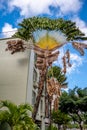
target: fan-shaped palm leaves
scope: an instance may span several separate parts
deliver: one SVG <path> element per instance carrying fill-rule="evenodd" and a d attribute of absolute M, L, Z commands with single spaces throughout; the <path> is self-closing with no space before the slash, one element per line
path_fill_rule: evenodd
<path fill-rule="evenodd" d="M 29 112 L 33 110 L 32 109 L 30 105 L 28 104 L 24 104 L 18 105 L 18 106 L 13 103 L 9 101 L 0 101 L 0 122 L 1 124 L 6 122 L 11 126 L 11 130 L 33 130 L 35 129 L 35 125 L 32 119 L 29 115 Z"/>

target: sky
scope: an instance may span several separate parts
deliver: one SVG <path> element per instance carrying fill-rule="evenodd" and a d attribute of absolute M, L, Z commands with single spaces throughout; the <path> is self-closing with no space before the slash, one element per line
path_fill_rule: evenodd
<path fill-rule="evenodd" d="M 87 0 L 0 0 L 0 38 L 12 37 L 11 36 L 17 31 L 17 28 L 19 28 L 18 23 L 22 21 L 25 18 L 36 16 L 46 17 L 53 18 L 63 18 L 66 20 L 71 20 L 75 22 L 76 22 L 77 27 L 87 36 Z M 72 48 L 70 44 L 66 44 L 68 45 L 60 49 L 61 50 L 61 54 L 60 58 L 56 61 L 53 63 L 56 65 L 60 65 L 61 63 L 61 57 L 67 48 L 69 48 L 71 52 L 71 60 L 72 66 L 71 68 L 67 68 L 67 75 L 66 73 L 68 84 L 68 88 L 73 88 L 76 86 L 80 87 L 82 88 L 87 87 L 87 80 L 86 76 L 87 70 L 87 53 L 85 49 L 85 56 L 83 57 L 81 57 L 79 53 L 73 49 Z M 87 45 L 87 42 L 85 42 L 86 43 Z"/>

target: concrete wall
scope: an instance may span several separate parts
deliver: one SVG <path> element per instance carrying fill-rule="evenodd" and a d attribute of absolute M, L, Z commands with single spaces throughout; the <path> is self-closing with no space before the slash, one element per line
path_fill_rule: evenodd
<path fill-rule="evenodd" d="M 33 73 L 35 68 L 34 67 L 34 52 L 29 50 L 25 52 L 15 53 L 17 54 L 11 55 L 12 54 L 8 51 L 5 51 L 6 46 L 6 42 L 12 39 L 2 39 L 4 40 L 0 40 L 0 100 L 10 100 L 15 103 L 18 104 L 27 102 L 28 103 L 32 105 L 32 92 L 33 90 L 36 94 L 37 96 L 38 92 L 38 89 L 33 87 Z M 42 103 L 40 103 L 39 108 L 37 115 L 37 120 L 41 121 L 41 130 L 45 130 L 45 122 L 44 118 L 45 110 L 45 102 L 44 95 L 41 99 Z M 35 79 L 35 83 L 37 83 L 38 85 L 39 79 L 39 72 L 40 71 L 36 70 L 37 74 L 37 77 Z M 42 104 L 42 108 L 41 106 Z"/>
<path fill-rule="evenodd" d="M 27 84 L 28 68 L 29 52 L 29 51 L 17 53 L 13 55 L 11 55 L 9 51 L 5 51 L 6 45 L 6 41 L 7 43 L 8 39 L 3 39 L 5 40 L 0 40 L 0 100 L 10 100 L 17 104 L 24 103 L 26 99 L 26 90 L 27 92 L 26 88 Z"/>
<path fill-rule="evenodd" d="M 33 78 L 34 64 L 34 53 L 31 49 L 31 51 L 29 55 L 29 60 L 30 62 L 28 64 L 28 78 L 27 89 L 26 98 L 26 102 L 30 104 L 31 106 L 32 104 L 32 97 L 33 83 Z"/>

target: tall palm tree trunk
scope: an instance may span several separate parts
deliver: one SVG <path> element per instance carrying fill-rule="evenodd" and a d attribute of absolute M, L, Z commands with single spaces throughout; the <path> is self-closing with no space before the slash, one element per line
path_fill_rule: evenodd
<path fill-rule="evenodd" d="M 44 75 L 40 77 L 39 86 L 38 90 L 38 94 L 36 98 L 36 104 L 35 102 L 34 109 L 32 115 L 33 120 L 35 121 L 37 112 L 38 112 L 39 105 L 42 94 L 42 93 L 44 89 L 44 85 L 45 77 L 47 75 Z"/>

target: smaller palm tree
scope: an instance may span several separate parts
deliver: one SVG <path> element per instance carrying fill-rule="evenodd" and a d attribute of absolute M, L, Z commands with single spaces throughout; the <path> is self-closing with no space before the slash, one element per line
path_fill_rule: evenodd
<path fill-rule="evenodd" d="M 63 88 L 67 88 L 68 83 L 66 82 L 67 78 L 63 72 L 62 72 L 60 67 L 56 66 L 52 66 L 54 67 L 49 68 L 47 75 L 48 78 L 47 83 L 47 91 L 52 103 L 53 105 L 54 103 L 53 108 L 56 112 L 58 110 L 59 100 L 60 97 L 62 93 L 61 92 L 62 87 Z"/>
<path fill-rule="evenodd" d="M 48 76 L 49 78 L 53 77 L 57 79 L 57 80 L 63 88 L 65 85 L 67 88 L 68 83 L 67 82 L 66 83 L 67 79 L 66 75 L 62 72 L 60 67 L 56 66 L 51 67 L 48 71 Z"/>
<path fill-rule="evenodd" d="M 32 107 L 28 104 L 24 104 L 18 105 L 18 106 L 11 102 L 6 100 L 7 101 L 0 101 L 0 124 L 6 123 L 5 122 L 9 124 L 11 128 L 11 130 L 35 130 L 36 125 L 35 124 L 32 119 L 29 115 L 29 112 L 32 112 Z"/>

